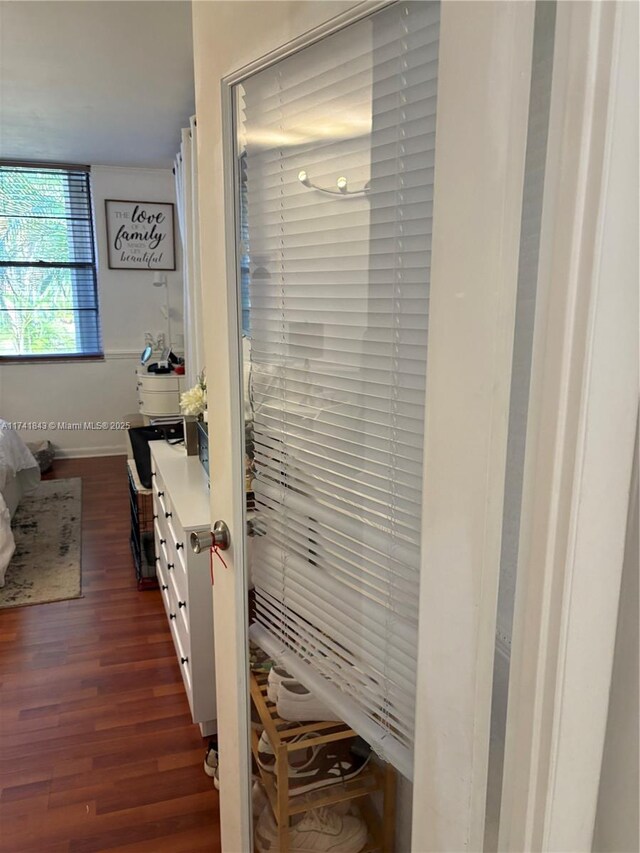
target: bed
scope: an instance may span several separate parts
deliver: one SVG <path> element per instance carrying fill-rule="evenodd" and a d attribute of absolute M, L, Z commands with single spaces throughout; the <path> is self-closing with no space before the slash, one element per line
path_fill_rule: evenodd
<path fill-rule="evenodd" d="M 41 478 L 38 463 L 16 431 L 11 429 L 7 423 L 0 418 L 0 587 L 4 586 L 6 570 L 15 548 L 15 544 L 11 526 L 11 520 L 23 495 L 34 489 Z"/>

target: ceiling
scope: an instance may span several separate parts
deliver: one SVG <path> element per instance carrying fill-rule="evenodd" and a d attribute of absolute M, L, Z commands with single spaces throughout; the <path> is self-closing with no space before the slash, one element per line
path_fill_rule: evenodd
<path fill-rule="evenodd" d="M 180 130 L 195 111 L 190 2 L 169 0 L 101 0 L 22 2 L 0 1 L 0 158 L 139 167 L 169 167 L 180 142 Z"/>

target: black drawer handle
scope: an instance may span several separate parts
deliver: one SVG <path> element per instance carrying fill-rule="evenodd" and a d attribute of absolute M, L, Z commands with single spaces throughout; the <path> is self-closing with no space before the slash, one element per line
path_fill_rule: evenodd
<path fill-rule="evenodd" d="M 176 542 L 176 550 L 183 549 L 184 549 L 184 543 L 182 542 Z"/>
<path fill-rule="evenodd" d="M 158 556 L 155 557 L 155 561 L 156 563 L 160 562 L 160 557 Z"/>
<path fill-rule="evenodd" d="M 189 659 L 187 658 L 189 657 L 181 657 L 180 660 L 181 660 L 181 664 L 183 664 L 183 665 L 187 663 Z"/>
<path fill-rule="evenodd" d="M 174 613 L 170 613 L 169 615 L 169 619 L 171 620 L 176 619 L 176 614 Z"/>
<path fill-rule="evenodd" d="M 164 591 L 168 589 L 168 585 L 162 584 L 161 587 L 162 590 Z"/>
<path fill-rule="evenodd" d="M 186 601 L 179 601 L 178 604 L 179 609 L 186 607 Z"/>
<path fill-rule="evenodd" d="M 175 568 L 175 564 L 171 563 L 172 564 L 167 564 L 167 568 L 169 571 Z"/>
<path fill-rule="evenodd" d="M 156 514 L 153 515 L 153 520 L 157 520 L 159 516 Z"/>
<path fill-rule="evenodd" d="M 162 545 L 166 544 L 167 539 L 162 539 L 162 538 L 158 541 L 160 541 L 160 545 Z"/>
<path fill-rule="evenodd" d="M 172 517 L 172 512 L 165 512 L 165 518 L 169 519 L 168 518 Z"/>
<path fill-rule="evenodd" d="M 165 493 L 164 491 L 158 491 L 158 497 L 162 497 L 166 494 Z"/>

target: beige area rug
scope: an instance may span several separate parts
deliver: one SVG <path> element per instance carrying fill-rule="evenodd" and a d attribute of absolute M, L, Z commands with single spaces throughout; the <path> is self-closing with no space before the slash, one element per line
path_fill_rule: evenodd
<path fill-rule="evenodd" d="M 15 552 L 7 569 L 4 587 L 0 588 L 0 609 L 51 602 L 81 597 L 81 478 L 43 480 L 33 493 L 23 498 L 15 514 L 12 525 L 16 546 Z"/>

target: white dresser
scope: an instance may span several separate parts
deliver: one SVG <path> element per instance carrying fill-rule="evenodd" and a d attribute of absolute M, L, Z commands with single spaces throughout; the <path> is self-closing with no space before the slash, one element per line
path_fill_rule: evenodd
<path fill-rule="evenodd" d="M 207 478 L 197 456 L 187 456 L 183 447 L 172 446 L 163 441 L 154 441 L 149 444 L 151 452 L 153 507 L 157 573 L 159 585 L 194 722 L 199 724 L 203 737 L 216 732 L 216 705 L 212 593 L 208 552 L 195 554 L 190 547 L 189 538 L 192 531 L 211 530 Z"/>
<path fill-rule="evenodd" d="M 180 394 L 183 389 L 184 377 L 174 373 L 162 374 L 148 373 L 145 368 L 139 368 L 136 373 L 138 406 L 141 414 L 150 417 L 180 414 L 180 407 L 179 402 Z"/>

